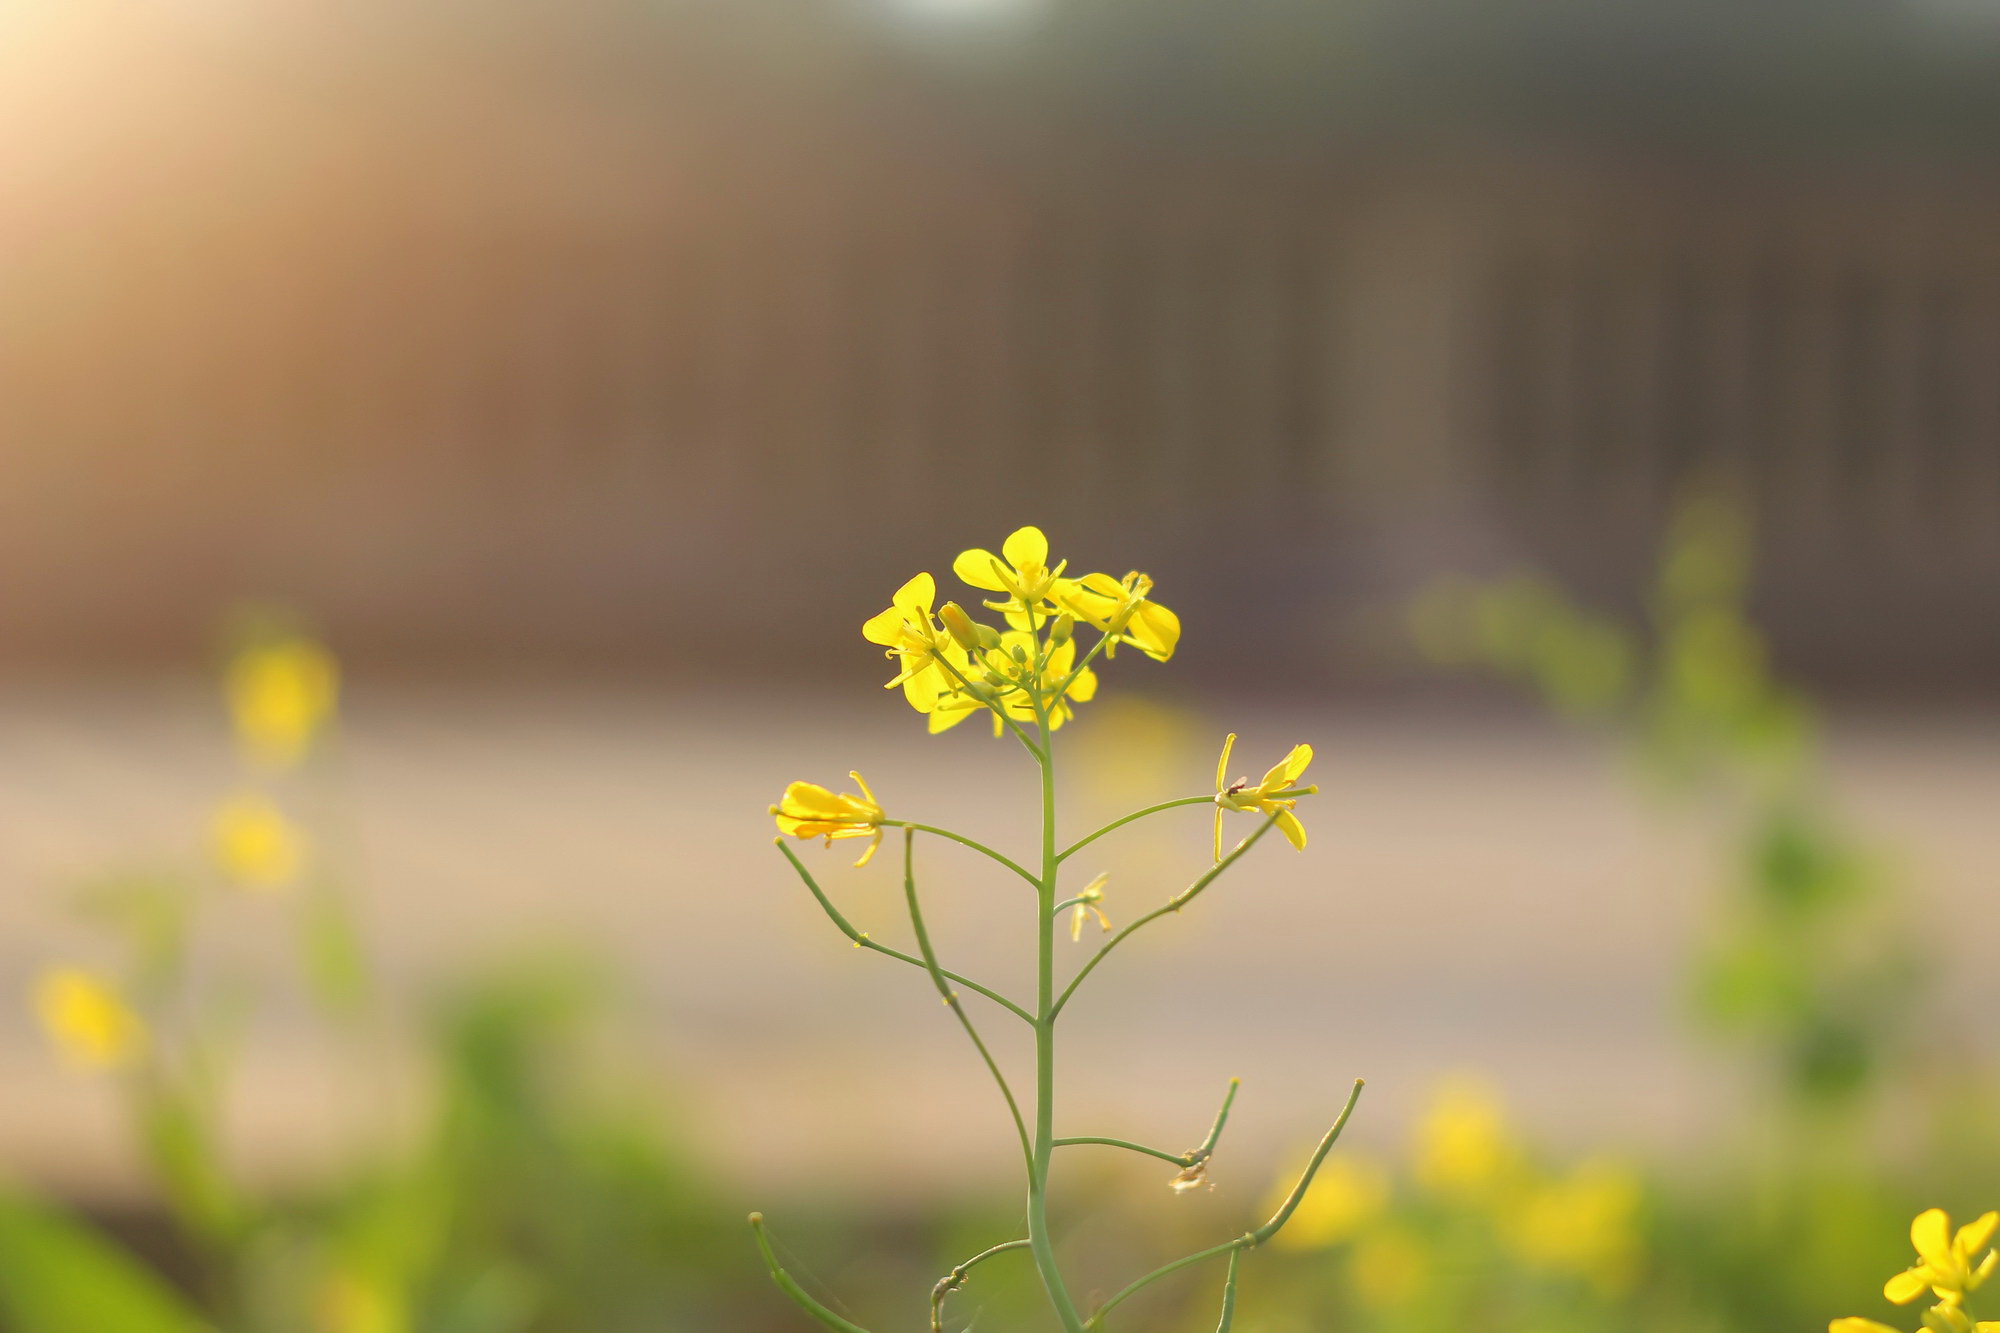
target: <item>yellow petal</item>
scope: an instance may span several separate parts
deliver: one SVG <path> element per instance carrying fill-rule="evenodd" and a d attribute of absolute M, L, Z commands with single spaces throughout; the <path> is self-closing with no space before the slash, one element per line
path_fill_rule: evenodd
<path fill-rule="evenodd" d="M 1214 821 L 1214 860 L 1218 865 L 1222 859 L 1223 823 L 1223 808 L 1219 805 L 1215 808 Z"/>
<path fill-rule="evenodd" d="M 1932 1208 L 1918 1215 L 1911 1227 L 1911 1240 L 1917 1252 L 1926 1262 L 1935 1264 L 1947 1262 L 1950 1256 L 1950 1219 L 1942 1209 Z"/>
<path fill-rule="evenodd" d="M 1281 810 L 1276 816 L 1277 826 L 1295 849 L 1303 850 L 1307 843 L 1307 835 L 1303 825 L 1291 810 Z"/>
<path fill-rule="evenodd" d="M 1987 1247 L 2000 1225 L 2000 1212 L 1990 1211 L 1988 1213 L 1961 1228 L 1957 1234 L 1955 1244 L 1958 1251 L 1968 1259 Z"/>
<path fill-rule="evenodd" d="M 110 1070 L 129 1064 L 143 1052 L 148 1036 L 145 1022 L 131 1010 L 110 980 L 78 968 L 59 968 L 46 973 L 36 982 L 35 1005 L 45 1030 L 64 1058 L 75 1066 Z"/>
<path fill-rule="evenodd" d="M 1006 588 L 994 566 L 1001 563 L 993 553 L 983 548 L 973 548 L 963 552 L 953 561 L 953 571 L 958 578 L 970 586 L 988 591 L 1005 592 Z"/>
<path fill-rule="evenodd" d="M 1228 787 L 1227 769 L 1234 744 L 1237 738 L 1236 733 L 1228 733 L 1221 752 L 1216 771 L 1215 788 L 1219 793 Z"/>
<path fill-rule="evenodd" d="M 1896 1305 L 1908 1304 L 1922 1296 L 1930 1286 L 1928 1269 L 1914 1268 L 1895 1275 L 1884 1286 L 1884 1296 Z"/>
<path fill-rule="evenodd" d="M 1002 553 L 1006 560 L 1017 569 L 1046 565 L 1049 547 L 1046 537 L 1038 527 L 1024 526 L 1009 535 L 1003 544 Z"/>
<path fill-rule="evenodd" d="M 1128 623 L 1126 634 L 1140 650 L 1157 661 L 1165 662 L 1173 656 L 1182 629 L 1177 615 L 1169 609 L 1149 601 L 1142 604 Z"/>
<path fill-rule="evenodd" d="M 1089 702 L 1097 691 L 1098 679 L 1093 669 L 1086 668 L 1079 673 L 1069 689 L 1066 697 L 1075 702 Z"/>
<path fill-rule="evenodd" d="M 892 599 L 892 605 L 913 611 L 927 617 L 935 601 L 935 581 L 927 571 L 914 576 L 899 589 Z"/>
<path fill-rule="evenodd" d="M 900 642 L 903 629 L 909 621 L 903 607 L 893 605 L 865 621 L 861 629 L 862 636 L 868 641 L 887 647 L 894 647 Z"/>
<path fill-rule="evenodd" d="M 1901 1333 L 1901 1331 L 1876 1321 L 1857 1317 L 1834 1319 L 1829 1325 L 1828 1333 Z"/>

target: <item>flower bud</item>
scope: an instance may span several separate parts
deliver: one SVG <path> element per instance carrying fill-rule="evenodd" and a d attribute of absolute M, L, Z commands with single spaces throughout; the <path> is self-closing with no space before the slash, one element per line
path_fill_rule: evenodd
<path fill-rule="evenodd" d="M 1056 617 L 1050 628 L 1050 642 L 1055 645 L 1060 645 L 1069 641 L 1073 634 L 1076 619 L 1070 613 L 1064 612 Z"/>
<path fill-rule="evenodd" d="M 938 618 L 960 647 L 969 652 L 976 651 L 980 643 L 979 628 L 957 602 L 947 602 L 939 609 Z"/>
<path fill-rule="evenodd" d="M 986 650 L 995 650 L 999 648 L 1002 641 L 999 632 L 988 625 L 981 623 L 975 623 L 974 628 L 977 634 L 979 645 Z"/>

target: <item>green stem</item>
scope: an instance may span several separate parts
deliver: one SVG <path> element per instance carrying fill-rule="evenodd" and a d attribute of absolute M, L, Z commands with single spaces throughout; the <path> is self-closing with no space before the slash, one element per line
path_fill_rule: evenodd
<path fill-rule="evenodd" d="M 1018 1239 L 994 1246 L 976 1255 L 957 1266 L 934 1286 L 931 1298 L 931 1333 L 943 1333 L 942 1309 L 945 1298 L 963 1285 L 971 1269 L 997 1255 L 1029 1247 L 1030 1243 L 1027 1239 Z"/>
<path fill-rule="evenodd" d="M 1157 813 L 1186 806 L 1213 804 L 1214 798 L 1212 794 L 1179 798 L 1154 805 L 1119 818 L 1074 843 L 1058 854 L 1057 861 L 1062 861 L 1096 840 L 1128 824 Z"/>
<path fill-rule="evenodd" d="M 1000 1067 L 948 983 L 939 965 L 922 916 L 914 878 L 913 857 L 915 828 L 905 828 L 904 881 L 907 905 L 924 964 L 942 998 L 962 1026 L 1000 1089 L 1018 1134 L 1025 1162 L 1032 1171 L 1033 1156 L 1026 1127 L 1016 1098 Z"/>
<path fill-rule="evenodd" d="M 1276 817 L 1271 817 L 1254 830 L 1220 861 L 1197 878 L 1190 886 L 1161 907 L 1139 918 L 1121 930 L 1102 946 L 1075 976 L 1055 1002 L 1051 1017 L 1060 1012 L 1089 974 L 1120 944 L 1141 928 L 1165 915 L 1178 912 L 1243 855 L 1276 824 Z"/>
<path fill-rule="evenodd" d="M 1262 1226 L 1235 1239 L 1171 1262 L 1136 1280 L 1109 1299 L 1091 1316 L 1086 1327 L 1089 1333 L 1101 1330 L 1104 1316 L 1121 1303 L 1158 1280 L 1198 1263 L 1227 1254 L 1232 1256 L 1265 1243 L 1288 1222 L 1355 1109 L 1365 1081 L 1357 1079 L 1341 1112 L 1317 1148 L 1293 1189 L 1273 1217 Z M 1233 1310 L 1233 1299 L 1225 1305 L 1225 1312 Z"/>
<path fill-rule="evenodd" d="M 836 1314 L 808 1294 L 778 1263 L 768 1239 L 762 1214 L 753 1212 L 748 1219 L 758 1247 L 775 1284 L 802 1309 L 825 1327 L 841 1333 L 869 1333 L 866 1329 Z"/>
<path fill-rule="evenodd" d="M 1054 1140 L 1053 1147 L 1092 1145 L 1114 1147 L 1153 1157 L 1182 1168 L 1192 1165 L 1187 1154 L 1176 1154 L 1121 1139 L 1097 1136 L 1062 1137 Z"/>
<path fill-rule="evenodd" d="M 1055 1006 L 1054 995 L 1055 902 L 1058 871 L 1055 843 L 1055 788 L 1048 719 L 1044 704 L 1037 698 L 1035 711 L 1042 745 L 1037 753 L 1040 768 L 1042 815 L 1042 873 L 1039 887 L 1037 1011 L 1035 1021 L 1036 1051 L 1036 1111 L 1027 1205 L 1028 1237 L 1039 1275 L 1065 1333 L 1083 1333 L 1083 1322 L 1061 1277 L 1048 1227 L 1047 1197 L 1054 1142 L 1053 1123 Z"/>
<path fill-rule="evenodd" d="M 1039 879 L 1017 863 L 1003 854 L 973 839 L 946 829 L 915 822 L 895 820 L 883 820 L 883 826 L 913 829 L 956 842 L 980 853 L 1011 871 L 1031 886 L 1039 887 Z"/>
<path fill-rule="evenodd" d="M 1231 1077 L 1222 1104 L 1207 1136 L 1201 1145 L 1189 1155 L 1189 1165 L 1194 1165 L 1207 1160 L 1213 1153 L 1227 1122 L 1234 1101 L 1240 1088 L 1241 1080 L 1235 1077 Z"/>
<path fill-rule="evenodd" d="M 774 843 L 790 863 L 837 928 L 859 948 L 867 949 L 921 968 L 927 967 L 922 959 L 874 941 L 867 933 L 857 930 L 836 908 L 798 857 L 781 838 Z M 1030 1025 L 1038 1021 L 1026 1009 L 997 992 L 975 981 L 948 970 L 940 969 L 942 976 L 989 999 Z"/>
<path fill-rule="evenodd" d="M 1221 1316 L 1216 1333 L 1230 1333 L 1235 1313 L 1238 1271 L 1242 1250 L 1231 1252 L 1224 1289 Z"/>

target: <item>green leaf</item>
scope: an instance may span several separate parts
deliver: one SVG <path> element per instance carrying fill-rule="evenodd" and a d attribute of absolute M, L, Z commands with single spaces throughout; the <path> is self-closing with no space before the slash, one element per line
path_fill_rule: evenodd
<path fill-rule="evenodd" d="M 55 1210 L 0 1189 L 0 1310 L 15 1333 L 77 1333 L 81 1330 L 104 1330 L 108 1333 L 210 1333 L 210 1327 L 188 1303 L 152 1271 L 88 1227 Z"/>

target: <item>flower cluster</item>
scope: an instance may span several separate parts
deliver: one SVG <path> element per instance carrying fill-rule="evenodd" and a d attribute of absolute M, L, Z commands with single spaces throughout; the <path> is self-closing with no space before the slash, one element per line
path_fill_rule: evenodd
<path fill-rule="evenodd" d="M 1967 1298 L 1988 1280 L 2000 1264 L 2000 1252 L 1991 1248 L 1996 1229 L 2000 1229 L 2000 1212 L 1990 1211 L 1953 1232 L 1949 1215 L 1934 1207 L 1920 1214 L 1912 1223 L 1911 1240 L 1920 1262 L 1887 1280 L 1883 1294 L 1895 1304 L 1908 1305 L 1929 1294 L 1936 1302 L 1922 1315 L 1921 1324 L 1933 1333 L 2000 1333 L 2000 1320 L 1976 1320 L 1966 1307 Z M 1831 1320 L 1828 1333 L 1901 1333 L 1895 1327 L 1859 1316 Z"/>
<path fill-rule="evenodd" d="M 1050 564 L 1047 537 L 1033 526 L 1018 529 L 1005 540 L 998 554 L 982 548 L 967 549 L 953 563 L 954 574 L 972 589 L 999 595 L 981 604 L 1001 614 L 1005 627 L 979 623 L 955 600 L 938 607 L 936 582 L 928 572 L 915 575 L 894 594 L 889 607 L 863 624 L 863 637 L 883 647 L 899 668 L 886 687 L 901 686 L 911 707 L 927 716 L 931 732 L 942 732 L 979 713 L 991 713 L 996 737 L 1012 725 L 1025 739 L 1030 729 L 1056 730 L 1074 715 L 1074 705 L 1090 701 L 1096 692 L 1095 658 L 1112 658 L 1123 643 L 1162 663 L 1173 655 L 1181 633 L 1177 615 L 1151 598 L 1152 579 L 1135 571 L 1120 579 L 1100 573 L 1068 578 L 1066 560 Z M 1080 655 L 1074 631 L 1081 624 L 1097 632 L 1098 640 Z"/>

